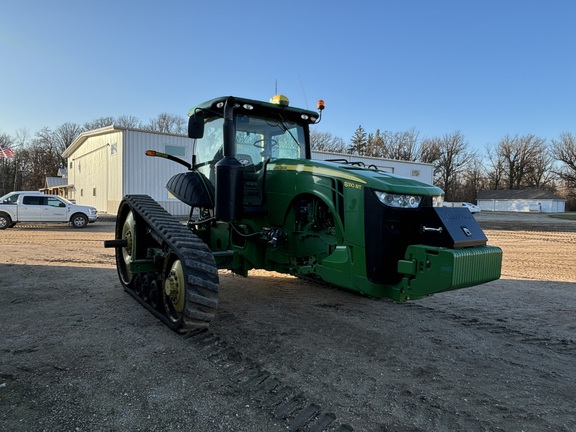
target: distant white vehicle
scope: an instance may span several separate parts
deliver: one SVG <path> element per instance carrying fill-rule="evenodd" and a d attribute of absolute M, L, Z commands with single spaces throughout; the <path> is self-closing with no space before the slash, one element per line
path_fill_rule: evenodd
<path fill-rule="evenodd" d="M 476 213 L 481 211 L 481 208 L 478 206 L 471 203 L 465 202 L 464 203 L 463 201 L 462 206 L 468 208 L 468 210 L 472 213 Z"/>
<path fill-rule="evenodd" d="M 89 206 L 77 205 L 60 196 L 44 194 L 36 191 L 18 191 L 12 192 L 0 198 L 0 230 L 12 227 L 21 222 L 45 223 L 64 222 L 69 223 L 76 228 L 83 228 L 89 223 L 97 222 L 98 217 L 96 207 Z"/>
<path fill-rule="evenodd" d="M 481 211 L 481 208 L 478 206 L 468 202 L 444 202 L 443 206 L 446 207 L 464 207 L 468 209 L 471 213 L 476 213 Z"/>

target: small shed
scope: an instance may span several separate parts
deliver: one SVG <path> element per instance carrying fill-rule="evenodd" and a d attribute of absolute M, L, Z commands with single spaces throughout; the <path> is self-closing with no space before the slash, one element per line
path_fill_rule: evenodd
<path fill-rule="evenodd" d="M 62 168 L 58 170 L 58 175 L 54 177 L 46 177 L 45 182 L 45 187 L 40 189 L 40 191 L 47 194 L 51 194 L 58 195 L 65 198 L 72 198 L 69 196 L 70 190 L 70 186 L 68 185 L 67 172 L 66 168 Z"/>
<path fill-rule="evenodd" d="M 486 190 L 478 192 L 477 203 L 482 211 L 498 211 L 521 212 L 535 212 L 560 213 L 565 211 L 565 199 L 561 197 L 546 191 L 538 189 L 527 189 L 523 190 Z"/>

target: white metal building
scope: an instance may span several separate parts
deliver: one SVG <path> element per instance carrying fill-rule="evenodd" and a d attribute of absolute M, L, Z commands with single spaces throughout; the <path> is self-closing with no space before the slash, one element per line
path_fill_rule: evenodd
<path fill-rule="evenodd" d="M 554 194 L 538 189 L 528 189 L 526 190 L 486 190 L 478 192 L 477 203 L 483 211 L 492 211 L 537 212 L 556 213 L 565 211 L 565 204 L 566 200 Z"/>
<path fill-rule="evenodd" d="M 189 215 L 189 207 L 171 195 L 164 186 L 175 173 L 186 171 L 186 167 L 163 158 L 145 156 L 145 150 L 154 150 L 174 155 L 190 163 L 191 159 L 193 140 L 185 136 L 109 126 L 80 134 L 63 154 L 67 161 L 67 186 L 58 185 L 67 189 L 67 198 L 75 200 L 79 204 L 95 206 L 99 211 L 115 215 L 123 195 L 129 194 L 148 194 L 173 215 L 180 216 Z M 364 157 L 336 153 L 312 152 L 312 158 L 317 160 L 344 159 L 351 163 L 360 163 L 366 166 L 376 166 L 378 169 L 432 184 L 433 180 L 433 166 L 429 164 Z"/>
<path fill-rule="evenodd" d="M 351 163 L 358 163 L 367 167 L 375 167 L 379 170 L 420 181 L 429 184 L 433 184 L 433 164 L 379 158 L 346 154 L 326 152 L 312 151 L 312 159 L 319 160 L 324 160 L 343 159 Z"/>
<path fill-rule="evenodd" d="M 109 126 L 80 134 L 62 155 L 68 160 L 68 172 L 69 198 L 75 199 L 78 204 L 93 205 L 100 211 L 115 215 L 123 195 L 129 194 L 148 194 L 173 215 L 185 215 L 189 213 L 189 207 L 169 194 L 165 186 L 168 180 L 176 173 L 186 171 L 186 167 L 163 158 L 145 156 L 145 150 L 154 150 L 173 155 L 188 161 L 191 159 L 193 141 L 185 136 Z"/>

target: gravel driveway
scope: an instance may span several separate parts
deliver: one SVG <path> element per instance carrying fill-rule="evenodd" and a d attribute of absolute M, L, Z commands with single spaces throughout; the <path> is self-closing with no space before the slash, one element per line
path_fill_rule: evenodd
<path fill-rule="evenodd" d="M 208 332 L 182 337 L 169 330 L 121 289 L 114 266 L 113 251 L 102 247 L 103 240 L 113 238 L 113 222 L 99 222 L 81 231 L 64 226 L 20 226 L 0 232 L 0 430 L 5 431 L 422 431 L 575 431 L 576 423 L 576 221 L 560 221 L 541 214 L 480 214 L 476 216 L 492 243 L 504 249 L 503 278 L 495 282 L 402 304 L 386 300 L 376 300 L 273 273 L 254 271 L 247 279 L 221 271 L 220 308 Z"/>

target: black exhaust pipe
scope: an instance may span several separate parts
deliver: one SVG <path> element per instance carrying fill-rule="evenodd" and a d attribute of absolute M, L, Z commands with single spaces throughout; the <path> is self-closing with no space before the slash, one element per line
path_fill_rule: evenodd
<path fill-rule="evenodd" d="M 225 101 L 224 112 L 223 139 L 223 157 L 215 166 L 216 171 L 215 182 L 215 217 L 220 220 L 227 221 L 238 219 L 241 213 L 243 198 L 243 177 L 244 171 L 242 166 L 236 157 L 236 143 L 235 139 L 236 133 L 233 113 L 236 101 L 232 96 Z"/>

